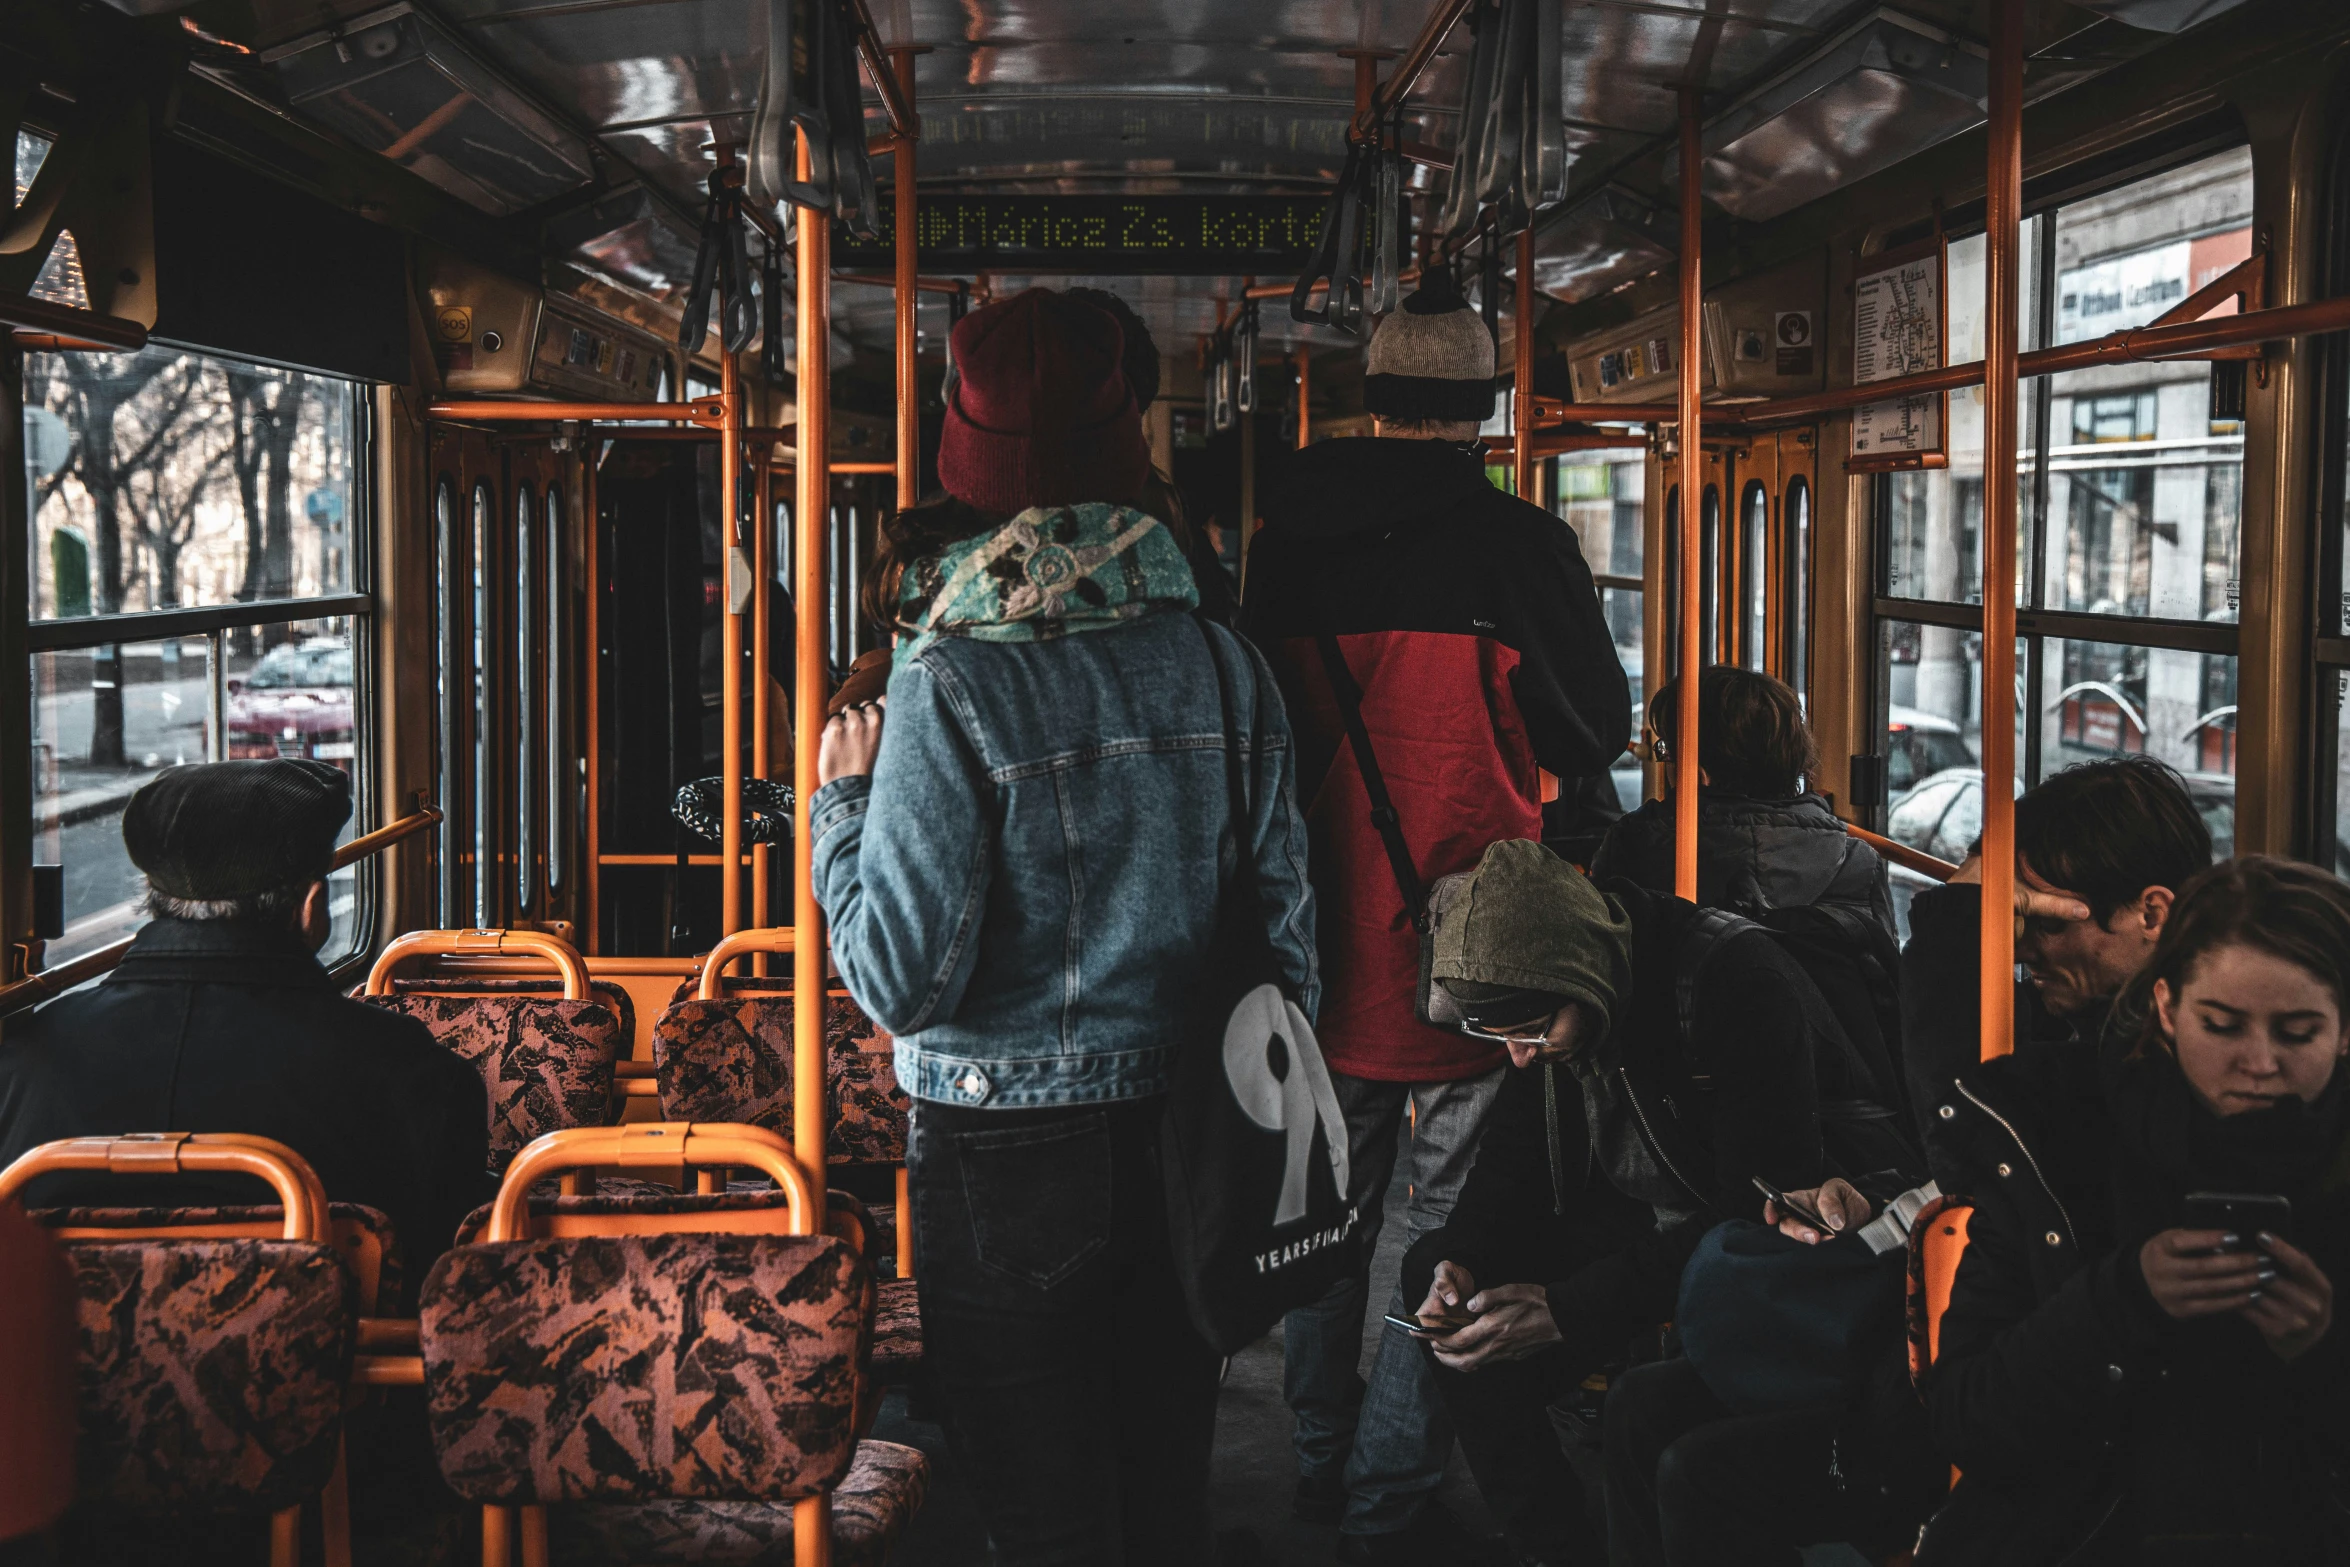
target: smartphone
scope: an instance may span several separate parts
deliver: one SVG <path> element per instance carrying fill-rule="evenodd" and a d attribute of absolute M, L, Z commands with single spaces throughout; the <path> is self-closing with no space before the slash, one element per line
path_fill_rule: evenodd
<path fill-rule="evenodd" d="M 1428 1337 L 1446 1336 L 1471 1324 L 1475 1319 L 1468 1315 L 1457 1316 L 1386 1313 L 1383 1318 L 1386 1323 L 1414 1335 Z"/>
<path fill-rule="evenodd" d="M 1783 1217 L 1791 1217 L 1811 1227 L 1825 1238 L 1831 1238 L 1841 1233 L 1828 1225 L 1824 1219 L 1807 1206 L 1794 1200 L 1758 1175 L 1752 1179 L 1754 1186 L 1774 1205 Z"/>
<path fill-rule="evenodd" d="M 2238 1244 L 2225 1250 L 2256 1251 L 2258 1235 L 2265 1232 L 2290 1240 L 2292 1212 L 2290 1200 L 2281 1194 L 2196 1192 L 2186 1196 L 2183 1206 L 2182 1228 L 2193 1230 L 2221 1230 L 2238 1236 Z"/>

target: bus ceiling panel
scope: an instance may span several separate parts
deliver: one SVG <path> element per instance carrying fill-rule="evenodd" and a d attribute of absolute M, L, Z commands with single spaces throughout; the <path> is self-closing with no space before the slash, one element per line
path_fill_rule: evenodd
<path fill-rule="evenodd" d="M 1650 135 L 1670 135 L 1677 124 L 1677 88 L 1698 67 L 1710 92 L 1726 90 L 1766 69 L 1813 38 L 1820 26 L 1848 8 L 1849 0 L 1752 0 L 1730 5 L 1688 5 L 1601 0 L 1593 4 L 1569 7 L 1564 18 L 1564 109 L 1569 121 Z"/>
<path fill-rule="evenodd" d="M 624 127 L 740 113 L 747 117 L 761 85 L 765 41 L 764 6 L 752 0 L 642 0 L 621 4 L 548 3 L 536 0 L 444 0 L 442 11 L 482 48 L 584 125 L 603 133 Z M 738 140 L 748 126 L 734 127 Z"/>

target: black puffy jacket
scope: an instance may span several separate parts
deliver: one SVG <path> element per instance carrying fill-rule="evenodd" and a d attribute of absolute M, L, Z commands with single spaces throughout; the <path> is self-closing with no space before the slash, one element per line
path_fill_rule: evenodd
<path fill-rule="evenodd" d="M 1874 849 L 1848 833 L 1823 799 L 1813 793 L 1784 799 L 1758 799 L 1705 788 L 1699 795 L 1697 903 L 1756 918 L 1778 909 L 1821 904 L 1844 904 L 1860 909 L 1889 931 L 1894 929 L 1886 866 Z M 1622 876 L 1652 890 L 1670 891 L 1674 884 L 1674 801 L 1650 799 L 1610 828 L 1590 868 L 1595 878 Z"/>

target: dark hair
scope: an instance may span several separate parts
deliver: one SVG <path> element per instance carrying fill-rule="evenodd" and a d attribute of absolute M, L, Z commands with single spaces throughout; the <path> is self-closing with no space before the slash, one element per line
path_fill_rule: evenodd
<path fill-rule="evenodd" d="M 1817 749 L 1793 689 L 1769 675 L 1734 666 L 1714 665 L 1702 670 L 1699 686 L 1699 765 L 1713 789 L 1752 798 L 1775 799 L 1794 796 L 1818 766 Z M 1680 679 L 1668 681 L 1648 700 L 1647 720 L 1668 755 L 1675 739 Z"/>
<path fill-rule="evenodd" d="M 2350 887 L 2314 866 L 2281 857 L 2254 855 L 2219 862 L 2188 879 L 2178 891 L 2149 961 L 2129 987 L 2123 1003 L 2125 1015 L 2137 1019 L 2137 1049 L 2142 1052 L 2149 1044 L 2169 1045 L 2150 1001 L 2154 981 L 2166 981 L 2175 1000 L 2196 965 L 2213 951 L 2232 944 L 2254 948 L 2306 971 L 2331 990 L 2340 1013 L 2350 1018 Z"/>
<path fill-rule="evenodd" d="M 1007 521 L 1005 517 L 979 509 L 942 492 L 903 510 L 881 517 L 876 526 L 874 548 L 861 590 L 861 607 L 868 621 L 886 632 L 897 625 L 896 613 L 903 573 L 912 562 L 938 553 L 953 544 L 987 532 Z"/>
<path fill-rule="evenodd" d="M 1123 339 L 1122 368 L 1139 410 L 1146 410 L 1155 399 L 1161 380 L 1161 356 L 1146 324 L 1124 298 L 1107 290 L 1084 287 L 1065 289 L 1065 297 L 1087 303 L 1111 316 L 1119 325 Z"/>
<path fill-rule="evenodd" d="M 2016 800 L 2014 822 L 2016 854 L 2045 882 L 2080 895 L 2101 927 L 2121 908 L 2136 901 L 2148 885 L 2178 890 L 2211 865 L 2212 839 L 2178 771 L 2142 753 L 2086 762 L 2058 772 Z"/>

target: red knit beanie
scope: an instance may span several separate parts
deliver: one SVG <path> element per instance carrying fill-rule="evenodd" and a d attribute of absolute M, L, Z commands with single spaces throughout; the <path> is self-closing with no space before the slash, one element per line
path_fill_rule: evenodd
<path fill-rule="evenodd" d="M 986 512 L 1017 513 L 1032 507 L 1102 501 L 1125 504 L 1138 495 L 1150 471 L 1140 415 L 1122 367 L 1123 337 L 1118 323 L 1104 311 L 1047 289 L 1035 288 L 967 315 L 953 330 L 952 345 L 958 380 L 949 398 L 938 462 L 939 482 L 954 497 Z"/>

